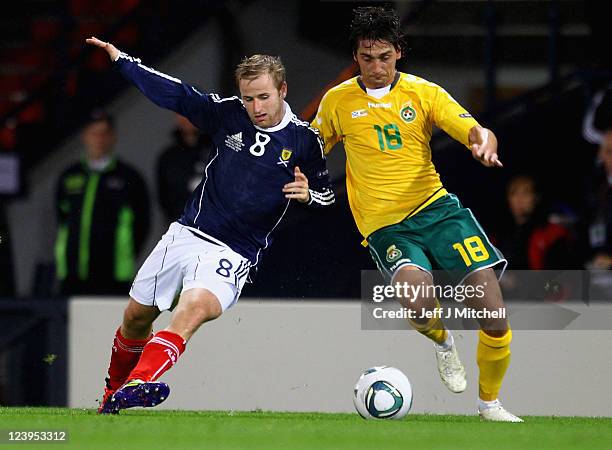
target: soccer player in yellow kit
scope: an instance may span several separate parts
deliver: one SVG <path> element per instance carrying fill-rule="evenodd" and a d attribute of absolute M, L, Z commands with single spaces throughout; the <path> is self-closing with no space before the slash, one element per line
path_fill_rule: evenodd
<path fill-rule="evenodd" d="M 491 243 L 470 210 L 462 207 L 457 197 L 445 190 L 431 159 L 430 140 L 434 124 L 468 147 L 475 158 L 487 167 L 502 167 L 497 152 L 497 140 L 492 131 L 484 128 L 442 88 L 419 77 L 396 71 L 396 62 L 402 57 L 403 41 L 399 18 L 395 12 L 381 7 L 361 7 L 356 9 L 351 26 L 353 56 L 360 69 L 360 75 L 350 79 L 329 90 L 324 96 L 312 125 L 321 132 L 327 153 L 341 140 L 344 144 L 347 158 L 346 180 L 349 203 L 357 226 L 366 240 L 372 256 L 382 274 L 391 283 L 431 286 L 433 282 L 432 269 L 441 269 L 451 274 L 455 281 L 484 291 L 484 296 L 475 296 L 464 301 L 467 307 L 477 310 L 501 311 L 505 308 L 494 268 L 505 268 L 506 260 Z M 480 327 L 477 360 L 479 368 L 479 389 L 478 412 L 482 419 L 492 421 L 523 422 L 505 409 L 497 398 L 510 360 L 511 331 L 507 319 L 490 314 L 478 320 Z M 440 319 L 417 316 L 410 324 L 434 342 L 440 376 L 451 392 L 462 392 L 466 386 L 465 370 L 459 358 L 452 335 Z M 438 307 L 437 298 L 426 294 L 414 299 L 399 299 L 403 306 L 416 311 Z"/>

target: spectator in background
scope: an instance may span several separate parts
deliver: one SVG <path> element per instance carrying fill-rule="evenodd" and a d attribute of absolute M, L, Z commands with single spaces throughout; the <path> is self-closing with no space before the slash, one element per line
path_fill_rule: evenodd
<path fill-rule="evenodd" d="M 583 136 L 586 141 L 598 146 L 595 170 L 594 176 L 589 178 L 589 195 L 587 209 L 585 216 L 586 220 L 588 251 L 588 259 L 585 267 L 592 269 L 612 269 L 612 193 L 610 187 L 612 183 L 612 83 L 596 92 L 590 101 L 586 111 L 583 123 Z"/>
<path fill-rule="evenodd" d="M 509 210 L 511 216 L 494 236 L 494 243 L 508 259 L 508 268 L 516 270 L 529 270 L 562 269 L 577 268 L 581 263 L 571 256 L 573 240 L 570 230 L 561 224 L 551 222 L 549 212 L 543 202 L 535 179 L 527 175 L 519 175 L 512 178 L 508 184 L 506 193 Z"/>
<path fill-rule="evenodd" d="M 199 130 L 184 116 L 176 114 L 176 128 L 173 133 L 176 141 L 164 150 L 157 162 L 157 178 L 158 198 L 167 222 L 171 223 L 179 218 L 189 197 L 201 181 L 205 170 L 207 157 L 211 146 L 209 138 L 200 134 Z"/>
<path fill-rule="evenodd" d="M 117 158 L 114 153 L 116 138 L 112 117 L 103 112 L 95 112 L 81 135 L 86 152 L 82 160 L 66 169 L 58 180 L 56 191 L 56 207 L 58 222 L 58 233 L 55 247 L 56 271 L 60 284 L 60 292 L 65 295 L 86 294 L 102 295 L 127 294 L 135 273 L 136 258 L 144 243 L 149 227 L 150 218 L 149 201 L 146 185 L 137 171 Z"/>
<path fill-rule="evenodd" d="M 599 166 L 594 181 L 589 201 L 590 211 L 588 229 L 589 241 L 591 252 L 587 267 L 595 269 L 612 269 L 612 146 L 612 127 L 602 134 L 598 155 Z"/>

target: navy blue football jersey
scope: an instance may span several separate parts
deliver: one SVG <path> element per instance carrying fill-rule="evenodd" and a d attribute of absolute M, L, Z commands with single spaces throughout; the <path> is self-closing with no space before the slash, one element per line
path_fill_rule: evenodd
<path fill-rule="evenodd" d="M 253 125 L 239 97 L 221 98 L 215 93 L 205 94 L 178 79 L 143 65 L 140 60 L 121 53 L 115 64 L 123 75 L 156 105 L 172 110 L 186 117 L 203 132 L 211 136 L 214 146 L 210 154 L 202 181 L 189 198 L 179 222 L 184 225 L 196 229 L 221 241 L 256 265 L 261 260 L 261 252 L 271 244 L 273 232 L 284 216 L 291 202 L 281 190 L 285 184 L 294 181 L 294 169 L 296 165 L 309 178 L 310 206 L 324 206 L 333 204 L 335 200 L 326 164 L 322 143 L 316 130 L 297 118 L 286 102 L 284 116 L 278 125 L 265 129 Z"/>

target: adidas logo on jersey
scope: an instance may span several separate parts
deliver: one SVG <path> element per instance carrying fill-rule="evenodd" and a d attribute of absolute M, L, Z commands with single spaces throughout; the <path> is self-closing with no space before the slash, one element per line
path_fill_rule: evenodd
<path fill-rule="evenodd" d="M 241 132 L 231 135 L 227 135 L 225 141 L 225 145 L 231 149 L 237 152 L 241 151 L 245 144 L 243 143 L 242 138 L 242 132 Z"/>

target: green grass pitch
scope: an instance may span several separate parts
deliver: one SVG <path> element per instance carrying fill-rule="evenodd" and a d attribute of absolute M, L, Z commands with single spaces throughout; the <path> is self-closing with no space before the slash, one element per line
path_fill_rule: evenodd
<path fill-rule="evenodd" d="M 3 436 L 0 440 L 0 448 L 33 449 L 100 449 L 111 450 L 134 449 L 353 449 L 485 449 L 490 450 L 513 449 L 612 449 L 612 418 L 558 417 L 525 417 L 525 424 L 483 423 L 475 416 L 429 415 L 410 414 L 402 420 L 366 421 L 355 414 L 289 413 L 257 412 L 215 412 L 148 410 L 137 409 L 124 411 L 118 416 L 97 416 L 94 410 L 58 408 L 14 408 L 0 407 L 0 426 Z M 7 444 L 4 440 L 7 430 L 68 430 L 69 439 L 67 443 L 35 443 Z"/>

